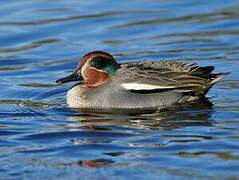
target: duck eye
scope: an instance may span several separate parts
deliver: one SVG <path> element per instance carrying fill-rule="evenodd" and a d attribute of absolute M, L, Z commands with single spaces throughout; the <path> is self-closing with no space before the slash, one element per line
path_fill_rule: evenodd
<path fill-rule="evenodd" d="M 101 57 L 94 57 L 96 58 L 92 59 L 91 64 L 91 66 L 97 69 L 102 69 L 103 70 L 108 64 L 109 60 L 106 59 Z"/>

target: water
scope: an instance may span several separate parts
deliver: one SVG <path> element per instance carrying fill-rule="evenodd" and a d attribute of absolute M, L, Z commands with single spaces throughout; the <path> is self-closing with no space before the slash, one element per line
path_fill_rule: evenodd
<path fill-rule="evenodd" d="M 197 0 L 149 1 L 143 0 L 122 1 L 96 0 L 92 1 L 62 0 L 56 1 L 37 0 L 31 1 L 14 0 L 1 2 L 0 11 L 0 84 L 1 88 L 0 99 L 0 166 L 1 179 L 54 179 L 157 179 L 169 178 L 174 179 L 234 179 L 238 178 L 239 158 L 239 95 L 239 1 L 234 0 L 201 1 Z M 195 62 L 203 66 L 214 65 L 217 72 L 226 71 L 232 73 L 216 85 L 208 94 L 209 102 L 187 106 L 160 113 L 132 115 L 118 114 L 102 114 L 86 113 L 67 108 L 64 98 L 67 90 L 71 85 L 64 86 L 55 84 L 55 80 L 64 76 L 73 70 L 81 56 L 92 50 L 104 50 L 111 53 L 121 62 L 150 59 L 181 59 L 185 62 Z"/>

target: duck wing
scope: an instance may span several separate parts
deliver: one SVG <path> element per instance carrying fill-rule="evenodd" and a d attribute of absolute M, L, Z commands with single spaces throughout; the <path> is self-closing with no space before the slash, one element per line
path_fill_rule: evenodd
<path fill-rule="evenodd" d="M 129 63 L 121 64 L 121 69 L 118 70 L 117 76 L 121 81 L 121 86 L 126 90 L 137 93 L 151 93 L 163 91 L 167 91 L 171 90 L 183 93 L 191 93 L 198 96 L 206 93 L 210 88 L 215 83 L 226 74 L 224 73 L 214 74 L 210 73 L 214 70 L 214 66 L 200 67 L 195 64 L 187 64 L 178 62 L 166 61 L 142 61 L 144 62 Z"/>

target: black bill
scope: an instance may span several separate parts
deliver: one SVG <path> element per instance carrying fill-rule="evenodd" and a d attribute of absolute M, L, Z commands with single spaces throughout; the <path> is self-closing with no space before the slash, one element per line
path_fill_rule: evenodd
<path fill-rule="evenodd" d="M 56 83 L 65 83 L 73 81 L 83 81 L 83 77 L 82 76 L 77 74 L 78 73 L 74 73 L 70 75 L 60 79 L 56 80 Z"/>

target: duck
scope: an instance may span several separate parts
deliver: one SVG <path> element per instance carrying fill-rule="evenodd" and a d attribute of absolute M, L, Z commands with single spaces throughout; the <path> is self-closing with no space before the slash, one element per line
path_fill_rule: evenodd
<path fill-rule="evenodd" d="M 203 98 L 213 85 L 228 73 L 223 72 L 219 73 L 212 73 L 214 66 L 199 67 L 196 63 L 191 64 L 175 61 L 165 60 L 153 61 L 143 61 L 122 63 L 118 63 L 112 55 L 103 51 L 94 51 L 85 54 L 78 64 L 74 72 L 67 76 L 56 81 L 56 83 L 61 84 L 76 81 L 76 82 L 67 92 L 66 99 L 67 105 L 71 108 L 76 108 L 93 111 L 102 110 L 114 110 L 118 111 L 123 110 L 134 110 L 138 111 L 145 110 L 158 110 L 178 104 L 197 101 Z"/>

